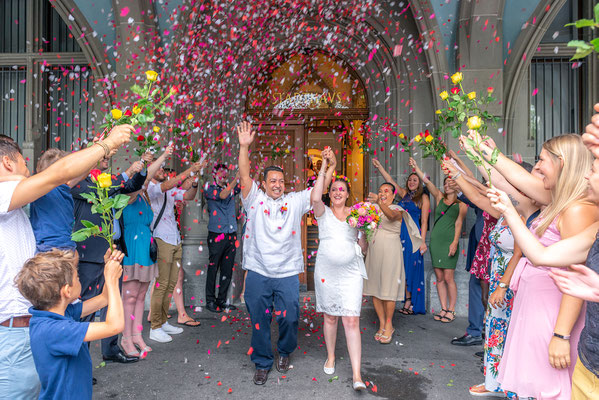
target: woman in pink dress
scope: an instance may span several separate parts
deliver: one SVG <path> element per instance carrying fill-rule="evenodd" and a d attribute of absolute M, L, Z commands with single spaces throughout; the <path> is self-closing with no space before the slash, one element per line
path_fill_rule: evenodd
<path fill-rule="evenodd" d="M 524 257 L 518 265 L 509 285 L 515 292 L 513 311 L 502 359 L 500 363 L 498 379 L 503 389 L 522 398 L 553 399 L 570 399 L 573 362 L 576 358 L 576 348 L 583 326 L 584 302 L 574 297 L 562 295 L 550 276 L 548 267 L 535 267 Z M 579 135 L 562 135 L 549 140 L 544 144 L 535 170 L 541 174 L 542 179 L 531 175 L 500 153 L 495 168 L 517 188 L 540 203 L 547 205 L 530 229 L 545 246 L 576 234 L 599 219 L 597 207 L 587 200 L 587 183 L 581 171 L 588 171 L 593 163 L 591 153 L 585 148 Z M 484 146 L 483 153 L 491 154 L 492 148 Z"/>

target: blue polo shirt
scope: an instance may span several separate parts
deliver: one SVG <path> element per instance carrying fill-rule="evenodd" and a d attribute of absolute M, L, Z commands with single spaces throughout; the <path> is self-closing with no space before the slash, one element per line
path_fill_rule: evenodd
<path fill-rule="evenodd" d="M 52 248 L 69 249 L 76 249 L 76 244 L 71 239 L 71 235 L 75 221 L 74 214 L 74 201 L 71 194 L 71 189 L 68 185 L 64 184 L 55 188 L 45 195 L 31 203 L 30 212 L 30 220 L 36 240 L 37 251 L 42 252 L 51 250 Z"/>
<path fill-rule="evenodd" d="M 35 364 L 42 385 L 39 399 L 49 400 L 68 399 L 92 399 L 92 363 L 87 344 L 83 341 L 88 329 L 89 322 L 79 322 L 81 316 L 83 303 L 68 305 L 64 316 L 52 312 L 38 310 L 32 307 L 28 310 L 32 316 L 29 327 L 31 348 Z"/>
<path fill-rule="evenodd" d="M 234 188 L 227 198 L 223 199 L 220 198 L 220 192 L 225 189 L 215 184 L 212 184 L 206 189 L 205 194 L 207 201 L 209 217 L 208 231 L 215 233 L 235 233 L 237 230 L 237 222 L 235 196 L 241 192 L 240 186 L 238 185 Z"/>

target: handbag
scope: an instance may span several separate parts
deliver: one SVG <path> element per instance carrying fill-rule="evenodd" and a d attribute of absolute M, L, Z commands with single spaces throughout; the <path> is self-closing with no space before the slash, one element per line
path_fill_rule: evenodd
<path fill-rule="evenodd" d="M 156 241 L 156 240 L 153 235 L 153 233 L 161 219 L 162 216 L 165 210 L 166 205 L 167 201 L 167 194 L 165 191 L 164 196 L 164 202 L 159 214 L 157 218 L 151 231 L 152 235 L 150 241 L 150 247 L 149 252 L 150 258 L 152 262 L 156 262 L 158 257 L 158 247 Z"/>

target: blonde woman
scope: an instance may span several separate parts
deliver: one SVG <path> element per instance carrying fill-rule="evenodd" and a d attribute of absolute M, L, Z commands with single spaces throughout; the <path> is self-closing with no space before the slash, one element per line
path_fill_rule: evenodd
<path fill-rule="evenodd" d="M 561 294 L 550 275 L 551 268 L 537 265 L 536 269 L 528 258 L 523 258 L 518 265 L 510 282 L 510 287 L 516 292 L 511 319 L 502 360 L 499 366 L 498 380 L 504 390 L 514 393 L 522 398 L 532 397 L 546 399 L 571 399 L 571 382 L 577 345 L 584 323 L 584 300 Z M 544 143 L 535 170 L 541 174 L 542 178 L 535 177 L 502 154 L 499 155 L 495 167 L 512 185 L 540 203 L 547 205 L 531 226 L 531 231 L 543 245 L 547 246 L 577 234 L 599 219 L 599 210 L 587 197 L 587 183 L 584 172 L 590 170 L 593 162 L 591 154 L 585 147 L 579 135 L 570 134 L 556 137 Z M 489 159 L 493 149 L 483 143 L 483 155 Z"/>

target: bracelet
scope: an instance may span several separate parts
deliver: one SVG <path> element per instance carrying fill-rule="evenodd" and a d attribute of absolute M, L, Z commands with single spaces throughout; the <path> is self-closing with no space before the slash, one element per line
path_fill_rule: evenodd
<path fill-rule="evenodd" d="M 568 340 L 570 339 L 570 335 L 561 335 L 557 333 L 555 333 L 554 331 L 553 336 L 564 340 Z"/>
<path fill-rule="evenodd" d="M 450 179 L 455 180 L 461 176 L 461 172 L 458 171 L 458 172 Z"/>
<path fill-rule="evenodd" d="M 110 148 L 102 141 L 98 141 L 93 144 L 96 144 L 103 148 L 105 153 L 104 158 L 106 158 L 109 156 L 110 152 Z"/>
<path fill-rule="evenodd" d="M 509 285 L 503 282 L 499 282 L 498 285 L 501 288 L 506 289 L 510 286 Z"/>
<path fill-rule="evenodd" d="M 192 182 L 192 187 L 195 188 L 196 188 L 200 185 L 196 182 L 194 182 L 193 184 Z"/>

